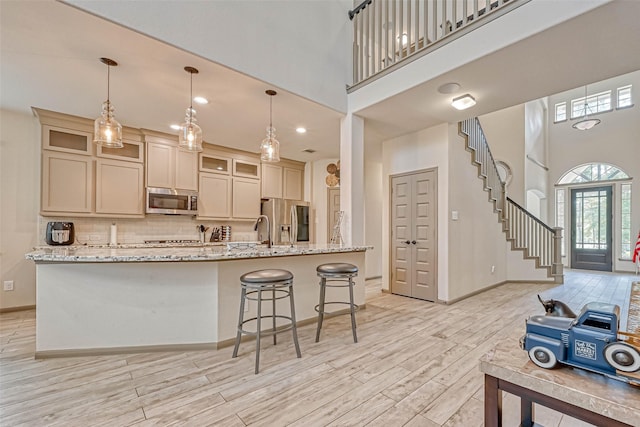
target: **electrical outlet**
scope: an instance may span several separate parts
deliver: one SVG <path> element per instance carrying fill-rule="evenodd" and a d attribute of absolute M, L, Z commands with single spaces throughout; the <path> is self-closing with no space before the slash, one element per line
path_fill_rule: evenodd
<path fill-rule="evenodd" d="M 6 291 L 13 291 L 14 289 L 14 281 L 4 281 L 3 284 L 3 290 Z"/>

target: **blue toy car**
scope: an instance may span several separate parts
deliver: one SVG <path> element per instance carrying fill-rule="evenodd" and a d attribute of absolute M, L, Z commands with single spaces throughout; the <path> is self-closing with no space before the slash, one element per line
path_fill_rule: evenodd
<path fill-rule="evenodd" d="M 619 315 L 620 309 L 617 305 L 595 302 L 585 304 L 577 318 L 556 317 L 539 315 L 529 317 L 526 322 L 526 333 L 520 340 L 520 347 L 528 353 L 532 362 L 542 368 L 550 369 L 556 367 L 559 363 L 596 372 L 640 387 L 640 336 L 619 331 Z"/>

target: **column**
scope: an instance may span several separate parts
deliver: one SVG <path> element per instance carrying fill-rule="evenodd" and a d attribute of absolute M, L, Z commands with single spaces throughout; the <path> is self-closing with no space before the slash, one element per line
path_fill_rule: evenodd
<path fill-rule="evenodd" d="M 341 122 L 340 147 L 340 203 L 341 209 L 344 213 L 342 229 L 343 242 L 347 245 L 364 245 L 364 234 L 365 223 L 364 200 L 364 119 L 348 112 Z"/>

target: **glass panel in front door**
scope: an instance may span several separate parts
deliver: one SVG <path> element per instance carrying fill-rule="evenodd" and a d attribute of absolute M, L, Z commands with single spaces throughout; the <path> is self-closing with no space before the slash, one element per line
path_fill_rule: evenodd
<path fill-rule="evenodd" d="M 597 187 L 599 188 L 577 189 L 572 189 L 572 258 L 571 267 L 589 269 L 611 271 L 611 255 L 612 251 L 611 238 L 611 187 Z"/>

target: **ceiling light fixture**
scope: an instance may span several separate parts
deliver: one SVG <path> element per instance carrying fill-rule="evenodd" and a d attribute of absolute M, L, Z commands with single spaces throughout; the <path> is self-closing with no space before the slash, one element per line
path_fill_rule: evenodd
<path fill-rule="evenodd" d="M 267 137 L 261 142 L 260 148 L 261 160 L 267 162 L 280 162 L 279 149 L 279 142 L 275 137 L 275 129 L 272 125 L 272 101 L 277 92 L 273 90 L 266 90 L 265 93 L 269 96 L 270 102 L 270 119 L 269 126 L 267 129 Z"/>
<path fill-rule="evenodd" d="M 197 74 L 199 72 L 195 67 L 187 66 L 183 69 L 190 74 L 190 105 L 186 110 L 185 121 L 181 126 L 179 136 L 179 147 L 181 147 L 191 151 L 202 151 L 202 129 L 196 124 L 196 112 L 193 108 L 192 103 L 193 98 L 192 93 L 193 74 Z"/>
<path fill-rule="evenodd" d="M 205 105 L 209 103 L 208 99 L 205 98 L 201 96 L 197 96 L 193 98 L 193 101 L 201 105 Z"/>
<path fill-rule="evenodd" d="M 588 118 L 588 106 L 587 91 L 587 87 L 585 84 L 585 89 L 584 106 L 583 115 L 585 117 L 581 120 L 573 124 L 572 127 L 575 129 L 583 131 L 584 130 L 589 130 L 597 125 L 602 121 L 600 119 Z"/>
<path fill-rule="evenodd" d="M 104 147 L 115 148 L 123 148 L 122 135 L 122 126 L 114 117 L 114 108 L 110 102 L 110 67 L 118 65 L 116 61 L 103 57 L 99 60 L 106 65 L 108 69 L 107 80 L 107 99 L 102 105 L 102 112 L 100 117 L 95 120 L 94 125 L 94 135 L 93 142 Z"/>
<path fill-rule="evenodd" d="M 473 106 L 476 104 L 475 98 L 469 94 L 466 94 L 461 96 L 453 99 L 451 105 L 455 108 L 459 110 L 464 110 Z"/>
<path fill-rule="evenodd" d="M 296 127 L 296 132 L 300 134 L 303 134 L 307 132 L 307 129 L 303 127 L 298 127 L 297 129 Z"/>

